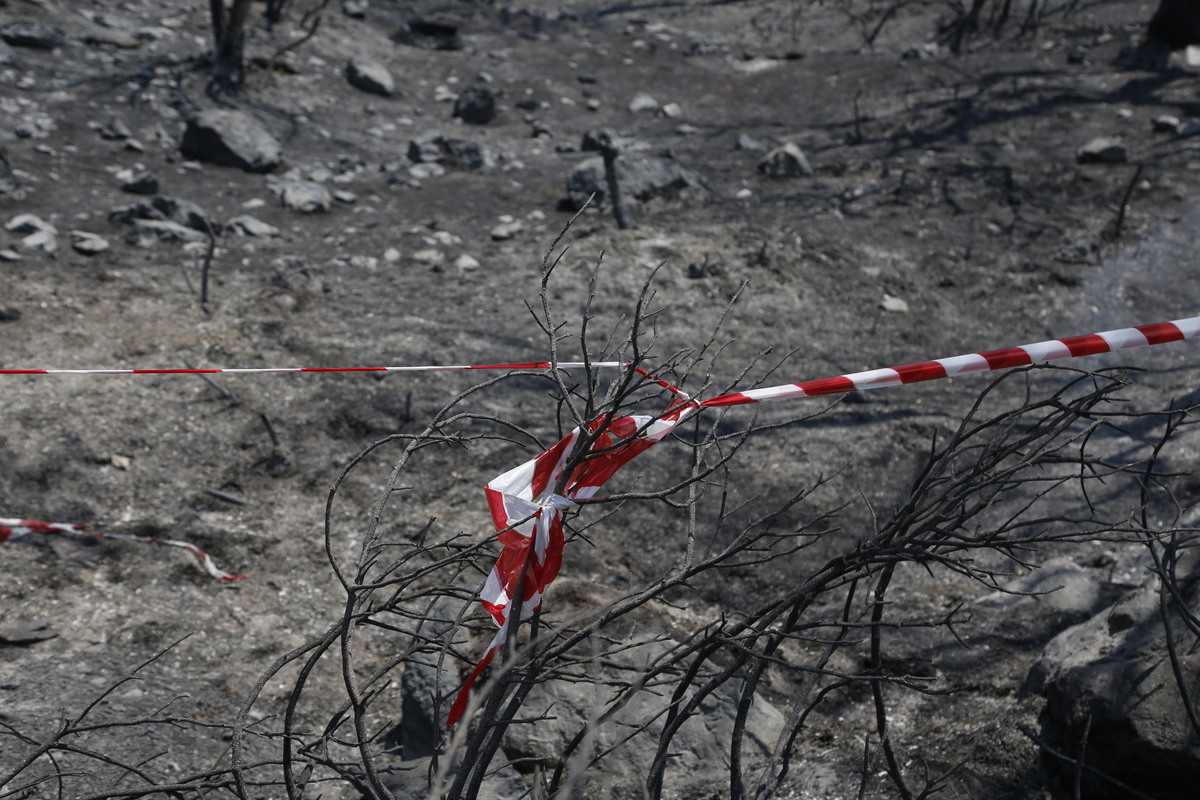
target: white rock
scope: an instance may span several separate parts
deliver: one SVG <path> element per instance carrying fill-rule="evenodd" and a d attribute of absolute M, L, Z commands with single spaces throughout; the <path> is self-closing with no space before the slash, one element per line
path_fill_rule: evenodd
<path fill-rule="evenodd" d="M 477 259 L 470 255 L 464 253 L 457 257 L 454 264 L 460 271 L 469 272 L 479 269 L 480 263 Z"/>
<path fill-rule="evenodd" d="M 880 304 L 881 308 L 886 311 L 900 313 L 907 313 L 909 310 L 909 305 L 905 300 L 885 294 Z"/>
<path fill-rule="evenodd" d="M 34 214 L 24 213 L 14 217 L 6 224 L 5 228 L 8 232 L 24 234 L 30 234 L 45 231 L 56 232 L 55 227 Z"/>
<path fill-rule="evenodd" d="M 104 238 L 95 234 L 83 231 L 74 230 L 70 232 L 73 238 L 72 247 L 78 252 L 85 255 L 94 255 L 109 249 L 110 243 Z"/>
<path fill-rule="evenodd" d="M 657 111 L 660 106 L 659 102 L 650 95 L 643 91 L 638 91 L 628 104 L 629 111 L 636 113 Z"/>

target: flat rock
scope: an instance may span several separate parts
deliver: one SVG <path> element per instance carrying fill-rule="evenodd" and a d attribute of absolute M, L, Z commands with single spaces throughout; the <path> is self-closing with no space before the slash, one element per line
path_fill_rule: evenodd
<path fill-rule="evenodd" d="M 395 93 L 395 80 L 387 68 L 378 62 L 360 57 L 354 57 L 348 61 L 345 70 L 346 78 L 351 85 L 365 92 L 387 97 Z"/>
<path fill-rule="evenodd" d="M 65 39 L 65 34 L 61 29 L 32 21 L 18 20 L 0 26 L 0 39 L 12 46 L 51 50 L 61 45 Z"/>
<path fill-rule="evenodd" d="M 262 237 L 271 237 L 278 236 L 280 232 L 278 228 L 251 215 L 240 215 L 228 221 L 227 228 L 236 233 L 249 236 Z"/>
<path fill-rule="evenodd" d="M 616 157 L 615 166 L 618 182 L 624 201 L 631 210 L 659 210 L 706 202 L 712 197 L 711 184 L 703 175 L 667 158 L 626 152 Z M 608 189 L 602 157 L 593 157 L 578 164 L 567 176 L 568 203 L 575 211 L 582 207 L 593 193 L 600 202 L 607 194 Z"/>
<path fill-rule="evenodd" d="M 141 247 L 151 247 L 161 244 L 175 244 L 193 242 L 206 241 L 208 237 L 204 234 L 190 227 L 168 220 L 135 219 L 130 231 L 126 234 L 125 241 L 131 245 Z"/>
<path fill-rule="evenodd" d="M 1129 158 L 1129 148 L 1120 137 L 1096 137 L 1077 150 L 1076 157 L 1078 163 L 1126 163 Z"/>
<path fill-rule="evenodd" d="M 220 109 L 208 109 L 189 118 L 180 148 L 185 157 L 220 165 L 235 166 L 251 172 L 269 172 L 282 162 L 282 147 L 262 123 L 245 112 Z"/>
<path fill-rule="evenodd" d="M 137 220 L 171 221 L 206 234 L 210 228 L 215 232 L 219 232 L 220 228 L 219 224 L 215 223 L 199 205 L 186 199 L 157 195 L 128 206 L 115 209 L 109 215 L 109 219 L 117 222 L 132 223 Z"/>
<path fill-rule="evenodd" d="M 73 249 L 80 254 L 91 256 L 105 251 L 110 248 L 110 244 L 108 240 L 96 234 L 77 230 L 71 232 Z"/>

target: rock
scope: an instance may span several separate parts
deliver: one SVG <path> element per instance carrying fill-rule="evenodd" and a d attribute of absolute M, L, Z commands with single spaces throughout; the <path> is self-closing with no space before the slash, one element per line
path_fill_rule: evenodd
<path fill-rule="evenodd" d="M 169 220 L 135 219 L 131 230 L 127 234 L 124 241 L 131 245 L 141 247 L 152 247 L 159 244 L 172 244 L 207 241 L 208 236 L 190 227 Z"/>
<path fill-rule="evenodd" d="M 110 246 L 108 240 L 96 234 L 75 230 L 70 232 L 73 238 L 72 245 L 73 249 L 81 254 L 91 256 L 108 250 Z"/>
<path fill-rule="evenodd" d="M 5 226 L 5 230 L 11 233 L 26 234 L 34 233 L 46 230 L 55 231 L 55 227 L 41 218 L 33 214 L 27 213 L 23 213 L 12 218 Z"/>
<path fill-rule="evenodd" d="M 113 117 L 107 125 L 100 128 L 100 134 L 102 138 L 109 140 L 125 140 L 132 137 L 132 132 L 124 122 L 119 118 Z"/>
<path fill-rule="evenodd" d="M 345 69 L 346 78 L 352 86 L 366 92 L 386 97 L 390 97 L 395 91 L 395 82 L 393 77 L 385 66 L 377 62 L 359 57 L 349 59 Z"/>
<path fill-rule="evenodd" d="M 211 220 L 203 209 L 193 202 L 184 199 L 165 196 L 154 196 L 129 206 L 118 208 L 109 213 L 109 219 L 117 222 L 132 223 L 138 220 L 171 221 L 188 227 L 205 234 L 211 229 L 217 234 L 220 230 L 220 226 Z"/>
<path fill-rule="evenodd" d="M 496 114 L 496 105 L 493 93 L 485 87 L 479 86 L 472 86 L 467 88 L 460 94 L 455 102 L 453 116 L 462 119 L 466 124 L 484 125 L 492 121 Z"/>
<path fill-rule="evenodd" d="M 1078 163 L 1124 163 L 1128 161 L 1129 155 L 1129 147 L 1118 137 L 1097 137 L 1085 144 L 1077 151 L 1076 158 Z"/>
<path fill-rule="evenodd" d="M 21 244 L 23 249 L 41 252 L 51 256 L 55 255 L 58 249 L 57 234 L 53 226 L 31 233 L 22 239 Z"/>
<path fill-rule="evenodd" d="M 31 21 L 15 21 L 0 26 L 0 38 L 9 45 L 30 48 L 51 50 L 61 45 L 65 39 L 65 33 L 58 28 Z"/>
<path fill-rule="evenodd" d="M 458 256 L 454 263 L 456 268 L 463 272 L 470 272 L 478 270 L 481 265 L 479 261 L 469 254 L 464 253 Z"/>
<path fill-rule="evenodd" d="M 758 171 L 770 178 L 777 179 L 811 176 L 815 174 L 813 169 L 801 149 L 793 143 L 787 143 L 771 151 L 758 163 Z"/>
<path fill-rule="evenodd" d="M 522 222 L 504 214 L 500 219 L 500 223 L 490 230 L 490 235 L 493 240 L 502 241 L 513 238 L 523 230 L 524 226 Z"/>
<path fill-rule="evenodd" d="M 1200 741 L 1195 737 L 1184 709 L 1168 655 L 1160 613 L 1158 580 L 1155 576 L 1104 611 L 1056 636 L 1045 648 L 1028 675 L 1025 689 L 1046 696 L 1048 722 L 1059 734 L 1069 755 L 1077 759 L 1084 729 L 1088 730 L 1087 746 L 1083 756 L 1086 763 L 1142 793 L 1163 800 L 1184 800 L 1195 796 L 1195 785 L 1200 779 Z M 1128 798 L 1084 771 L 1082 796 L 1093 798 Z M 1200 671 L 1200 654 L 1185 646 L 1176 651 L 1183 675 L 1195 677 Z M 1186 602 L 1195 606 L 1195 575 L 1182 583 Z M 1183 627 L 1176 618 L 1174 624 L 1182 634 Z"/>
<path fill-rule="evenodd" d="M 886 293 L 880 303 L 881 310 L 897 313 L 909 313 L 909 306 L 907 302 L 901 298 L 895 297 Z"/>
<path fill-rule="evenodd" d="M 710 183 L 702 175 L 667 158 L 630 153 L 622 153 L 616 157 L 615 168 L 623 199 L 630 210 L 656 210 L 706 202 L 711 198 L 712 191 Z M 582 207 L 593 193 L 598 201 L 602 201 L 607 193 L 607 184 L 602 157 L 593 157 L 578 164 L 567 176 L 568 205 L 575 211 Z"/>
<path fill-rule="evenodd" d="M 448 138 L 442 140 L 442 146 L 446 156 L 443 162 L 448 162 L 452 165 L 473 172 L 482 172 L 494 167 L 495 161 L 490 152 L 477 143 L 465 140 Z"/>
<path fill-rule="evenodd" d="M 408 159 L 415 163 L 426 163 L 439 161 L 442 156 L 441 143 L 444 137 L 439 133 L 426 133 L 410 141 L 407 153 Z"/>
<path fill-rule="evenodd" d="M 1160 133 L 1165 133 L 1178 134 L 1182 124 L 1179 118 L 1173 115 L 1164 114 L 1154 117 L 1151 122 L 1153 132 Z"/>
<path fill-rule="evenodd" d="M 437 164 L 444 163 L 474 172 L 481 172 L 493 167 L 495 163 L 493 156 L 481 145 L 467 140 L 445 137 L 438 133 L 428 133 L 409 141 L 408 158 L 418 164 Z"/>
<path fill-rule="evenodd" d="M 739 150 L 754 152 L 765 152 L 768 150 L 767 146 L 760 141 L 748 134 L 739 134 L 735 143 L 735 148 Z"/>
<path fill-rule="evenodd" d="M 649 94 L 643 91 L 638 91 L 630 101 L 628 105 L 629 111 L 633 113 L 652 112 L 657 111 L 660 107 L 659 102 Z"/>
<path fill-rule="evenodd" d="M 333 198 L 329 189 L 323 185 L 312 181 L 297 180 L 284 183 L 280 195 L 281 204 L 287 209 L 303 213 L 327 213 L 332 206 Z"/>
<path fill-rule="evenodd" d="M 358 198 L 357 195 L 353 192 L 345 190 L 333 190 L 332 195 L 333 199 L 339 202 L 350 204 L 356 203 Z"/>
<path fill-rule="evenodd" d="M 121 182 L 121 190 L 128 193 L 142 195 L 157 195 L 159 188 L 158 178 L 150 173 L 143 171 L 135 173 L 129 170 L 124 170 L 116 176 Z"/>
<path fill-rule="evenodd" d="M 238 234 L 257 237 L 271 237 L 278 236 L 280 232 L 278 228 L 250 215 L 240 215 L 228 221 L 227 228 Z"/>
<path fill-rule="evenodd" d="M 184 156 L 211 163 L 238 167 L 251 172 L 267 172 L 277 167 L 282 162 L 282 150 L 277 140 L 259 121 L 245 112 L 219 109 L 209 109 L 189 118 L 180 148 Z"/>
<path fill-rule="evenodd" d="M 1007 640 L 1041 646 L 1063 630 L 1087 619 L 1101 607 L 1106 597 L 1101 583 L 1086 570 L 1067 558 L 1051 558 L 1029 573 L 1006 584 L 1004 590 L 986 595 L 977 600 L 973 616 L 992 620 L 984 625 Z"/>
<path fill-rule="evenodd" d="M 587 726 L 596 754 L 615 747 L 615 751 L 599 768 L 586 773 L 587 788 L 581 786 L 579 796 L 644 797 L 644 782 L 656 750 L 657 736 L 672 699 L 669 692 L 643 691 L 635 694 L 600 725 L 595 723 L 598 710 L 610 708 L 613 695 L 629 682 L 619 676 L 636 675 L 658 658 L 666 658 L 672 643 L 654 640 L 625 643 L 588 666 L 602 675 L 596 683 L 559 681 L 534 686 L 522 708 L 523 716 L 536 722 L 508 726 L 502 748 L 511 761 L 554 770 L 571 739 Z M 668 797 L 691 798 L 720 796 L 712 789 L 723 785 L 727 793 L 729 747 L 738 708 L 737 681 L 733 681 L 716 690 L 699 708 L 697 715 L 682 724 L 671 743 L 672 758 L 665 774 L 665 784 L 671 788 Z M 744 732 L 746 753 L 752 758 L 769 756 L 785 726 L 784 716 L 760 694 L 749 707 Z M 644 725 L 648 730 L 636 733 Z"/>
<path fill-rule="evenodd" d="M 409 21 L 404 28 L 393 35 L 392 40 L 398 43 L 422 49 L 455 51 L 463 49 L 464 43 L 457 27 L 452 24 L 431 19 L 417 18 Z"/>
<path fill-rule="evenodd" d="M 367 0 L 345 0 L 342 4 L 342 10 L 345 15 L 354 19 L 364 19 L 369 5 Z"/>

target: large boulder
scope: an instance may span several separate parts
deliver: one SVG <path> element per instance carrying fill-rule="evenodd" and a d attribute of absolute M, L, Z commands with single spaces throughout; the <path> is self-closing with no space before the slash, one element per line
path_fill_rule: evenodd
<path fill-rule="evenodd" d="M 618 185 L 626 205 L 631 210 L 653 211 L 706 202 L 711 198 L 712 190 L 709 181 L 702 175 L 669 158 L 633 153 L 626 153 L 616 156 L 615 167 Z M 608 191 L 603 159 L 595 157 L 581 162 L 567 176 L 568 203 L 573 210 L 581 209 L 593 193 L 597 202 L 603 201 Z"/>
<path fill-rule="evenodd" d="M 262 123 L 245 112 L 221 109 L 211 109 L 198 113 L 189 119 L 180 147 L 182 153 L 187 157 L 211 163 L 239 167 L 250 172 L 268 172 L 279 166 L 282 160 L 282 147 Z"/>
<path fill-rule="evenodd" d="M 1047 698 L 1046 731 L 1072 759 L 1077 759 L 1085 733 L 1083 797 L 1111 800 L 1133 796 L 1118 789 L 1114 779 L 1158 800 L 1191 800 L 1200 781 L 1200 737 L 1190 723 L 1173 668 L 1160 609 L 1159 582 L 1156 576 L 1101 613 L 1061 633 L 1047 645 L 1027 677 L 1026 688 Z M 1194 698 L 1196 677 L 1200 674 L 1200 654 L 1191 649 L 1192 638 L 1176 615 L 1171 613 L 1177 657 L 1188 695 Z M 1194 608 L 1195 580 L 1184 598 Z M 1073 777 L 1074 765 L 1066 766 Z"/>

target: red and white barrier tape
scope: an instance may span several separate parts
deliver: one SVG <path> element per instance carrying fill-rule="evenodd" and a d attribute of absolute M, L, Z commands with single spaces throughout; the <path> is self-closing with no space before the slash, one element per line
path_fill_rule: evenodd
<path fill-rule="evenodd" d="M 403 366 L 312 367 L 221 368 L 174 368 L 120 369 L 102 368 L 78 369 L 0 369 L 0 376 L 7 375 L 162 375 L 185 374 L 244 374 L 301 373 L 382 372 L 417 372 L 424 371 L 553 369 L 611 368 L 623 366 L 623 362 L 610 361 L 596 362 L 542 362 L 478 365 L 427 365 Z"/>
<path fill-rule="evenodd" d="M 531 618 L 561 566 L 563 542 L 562 513 L 580 500 L 593 497 L 620 467 L 667 436 L 681 421 L 702 409 L 784 399 L 822 396 L 944 378 L 1167 343 L 1200 337 L 1200 317 L 1150 324 L 776 386 L 745 390 L 698 401 L 641 369 L 637 371 L 678 395 L 661 417 L 631 416 L 598 419 L 585 427 L 596 437 L 565 481 L 565 467 L 584 437 L 578 428 L 532 460 L 494 479 L 486 487 L 489 508 L 502 550 L 480 594 L 480 602 L 500 628 L 485 653 L 464 684 L 452 706 L 448 721 L 452 726 L 465 711 L 473 684 L 507 642 L 510 605 L 519 592 L 522 602 L 519 619 Z M 104 374 L 115 375 L 162 374 L 369 372 L 604 368 L 625 367 L 624 362 L 541 362 L 481 365 L 383 367 L 140 369 L 0 369 L 0 375 Z M 116 534 L 98 534 L 82 531 L 82 526 L 0 519 L 0 541 L 33 532 L 58 532 L 182 546 L 199 556 L 209 573 L 226 581 L 241 578 L 221 572 L 204 553 L 186 542 Z M 562 496 L 553 491 L 562 484 Z"/>
<path fill-rule="evenodd" d="M 1112 352 L 1200 337 L 1200 316 L 1168 322 L 1164 322 L 951 357 L 803 382 L 735 392 L 700 402 L 705 407 L 733 405 L 773 400 L 821 396 L 938 379 L 1046 362 L 1053 360 Z"/>
<path fill-rule="evenodd" d="M 531 461 L 494 479 L 486 488 L 490 511 L 503 548 L 480 594 L 480 602 L 500 628 L 484 655 L 461 687 L 446 721 L 453 726 L 465 711 L 473 685 L 507 641 L 509 608 L 517 582 L 523 578 L 521 620 L 532 617 L 561 564 L 563 543 L 562 512 L 581 498 L 592 497 L 621 466 L 659 441 L 687 417 L 705 407 L 718 407 L 782 399 L 821 396 L 983 372 L 1071 357 L 1091 355 L 1200 337 L 1200 317 L 1049 341 L 809 381 L 737 392 L 702 401 L 689 400 L 684 394 L 662 417 L 623 417 L 612 420 L 590 447 L 591 458 L 583 458 L 565 484 L 566 498 L 552 493 L 580 437 L 577 429 Z M 589 426 L 592 431 L 605 421 L 603 417 Z"/>
<path fill-rule="evenodd" d="M 153 544 L 169 546 L 185 549 L 192 553 L 211 576 L 226 581 L 233 581 L 248 577 L 243 574 L 231 574 L 219 569 L 208 554 L 189 542 L 148 536 L 87 530 L 83 524 L 57 523 L 30 520 L 0 518 L 0 544 L 31 534 L 55 534 Z"/>

